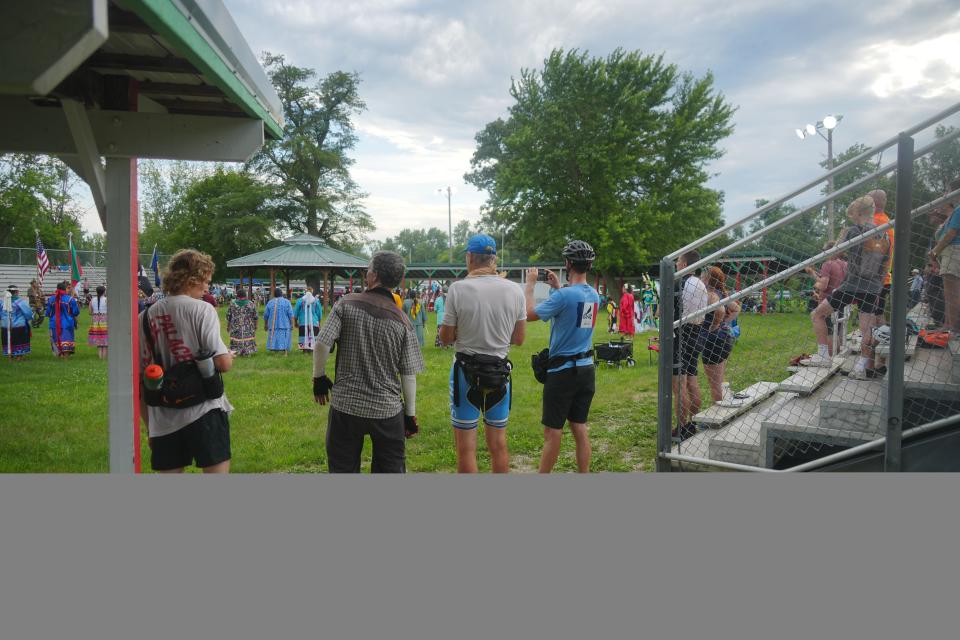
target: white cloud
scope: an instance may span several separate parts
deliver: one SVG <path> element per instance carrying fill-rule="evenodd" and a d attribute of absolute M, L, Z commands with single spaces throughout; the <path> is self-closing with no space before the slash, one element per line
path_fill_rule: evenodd
<path fill-rule="evenodd" d="M 858 66 L 867 74 L 875 77 L 869 89 L 879 98 L 887 98 L 897 94 L 909 92 L 924 98 L 934 98 L 944 95 L 960 93 L 960 32 L 955 32 L 912 44 L 902 44 L 896 41 L 888 41 L 866 47 L 861 52 L 862 59 Z"/>

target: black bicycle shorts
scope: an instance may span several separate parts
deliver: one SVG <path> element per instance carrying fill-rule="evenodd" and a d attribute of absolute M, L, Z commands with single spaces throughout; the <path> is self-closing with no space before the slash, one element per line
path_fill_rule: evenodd
<path fill-rule="evenodd" d="M 230 435 L 228 414 L 221 409 L 215 409 L 208 412 L 193 422 L 172 433 L 151 439 L 151 468 L 156 471 L 163 471 L 187 467 L 195 461 L 197 467 L 204 468 L 218 464 L 231 459 Z"/>
<path fill-rule="evenodd" d="M 571 367 L 548 374 L 544 385 L 542 423 L 546 427 L 554 429 L 562 429 L 566 421 L 573 423 L 586 423 L 595 392 L 595 366 L 587 366 Z"/>
<path fill-rule="evenodd" d="M 834 311 L 840 311 L 844 306 L 851 305 L 856 305 L 860 313 L 876 315 L 882 314 L 884 308 L 880 294 L 875 293 L 842 291 L 838 289 L 833 292 L 829 299 L 829 303 Z"/>
<path fill-rule="evenodd" d="M 680 327 L 679 335 L 675 334 L 675 341 L 673 355 L 673 361 L 674 375 L 698 376 L 698 362 L 704 346 L 704 333 L 701 325 L 685 324 Z"/>

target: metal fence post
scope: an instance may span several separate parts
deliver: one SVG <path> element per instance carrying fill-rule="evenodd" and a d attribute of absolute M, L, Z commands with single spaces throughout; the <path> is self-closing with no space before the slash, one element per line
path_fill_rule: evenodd
<path fill-rule="evenodd" d="M 884 471 L 901 471 L 901 463 L 903 419 L 903 387 L 907 304 L 909 296 L 910 251 L 914 140 L 905 134 L 900 134 L 898 141 L 896 216 L 894 224 L 894 246 L 892 280 L 890 351 L 887 366 L 886 406 L 884 410 L 887 433 L 884 463 Z"/>
<path fill-rule="evenodd" d="M 673 399 L 672 386 L 674 338 L 673 326 L 674 322 L 674 274 L 675 270 L 674 261 L 665 257 L 660 263 L 660 285 L 659 306 L 660 316 L 659 339 L 658 380 L 658 408 L 657 455 L 656 470 L 669 472 L 671 468 L 671 461 L 663 458 L 659 454 L 671 452 L 671 434 L 673 423 Z"/>

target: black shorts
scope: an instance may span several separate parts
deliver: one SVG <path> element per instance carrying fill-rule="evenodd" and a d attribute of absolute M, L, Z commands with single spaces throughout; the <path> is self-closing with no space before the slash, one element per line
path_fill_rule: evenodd
<path fill-rule="evenodd" d="M 215 409 L 208 412 L 193 422 L 172 433 L 151 439 L 151 468 L 157 472 L 189 466 L 195 459 L 197 467 L 202 468 L 212 466 L 231 459 L 230 436 L 228 414 L 221 409 Z"/>
<path fill-rule="evenodd" d="M 868 314 L 877 315 L 883 313 L 883 304 L 880 299 L 881 294 L 864 292 L 856 292 L 842 291 L 838 289 L 831 294 L 829 301 L 831 308 L 835 311 L 840 311 L 844 306 L 851 305 L 856 305 L 861 314 Z"/>
<path fill-rule="evenodd" d="M 698 376 L 698 361 L 704 346 L 704 333 L 701 325 L 685 324 L 681 326 L 679 336 L 675 333 L 675 342 L 673 356 L 674 375 Z"/>
<path fill-rule="evenodd" d="M 589 366 L 570 367 L 556 372 L 548 373 L 544 386 L 542 424 L 548 428 L 561 429 L 566 421 L 573 423 L 587 423 L 589 411 L 595 392 L 595 366 Z"/>
<path fill-rule="evenodd" d="M 326 439 L 326 449 L 329 473 L 360 473 L 361 457 L 365 436 L 369 434 L 372 444 L 371 473 L 405 473 L 405 439 L 403 411 L 391 417 L 380 419 L 355 416 L 336 410 L 331 406 L 329 412 Z"/>
<path fill-rule="evenodd" d="M 880 292 L 879 297 L 879 303 L 878 303 L 880 311 L 876 312 L 879 314 L 884 312 L 886 308 L 889 297 L 891 285 L 889 284 L 884 284 Z"/>
<path fill-rule="evenodd" d="M 702 360 L 705 365 L 717 365 L 723 363 L 728 359 L 733 347 L 734 342 L 732 336 L 725 331 L 711 332 L 705 332 L 705 338 L 704 347 L 702 353 Z"/>

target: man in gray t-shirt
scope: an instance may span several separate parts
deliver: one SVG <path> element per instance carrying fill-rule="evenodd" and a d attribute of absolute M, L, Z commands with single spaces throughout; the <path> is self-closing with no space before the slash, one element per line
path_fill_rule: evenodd
<path fill-rule="evenodd" d="M 473 473 L 477 472 L 476 452 L 477 428 L 482 413 L 493 473 L 505 473 L 510 468 L 505 429 L 509 418 L 511 384 L 485 386 L 473 372 L 480 368 L 493 373 L 487 380 L 505 376 L 508 367 L 506 359 L 511 344 L 522 345 L 525 335 L 526 310 L 523 292 L 517 284 L 500 277 L 496 270 L 496 242 L 488 235 L 475 235 L 468 241 L 466 257 L 468 277 L 452 284 L 447 294 L 444 320 L 439 330 L 442 344 L 454 344 L 456 353 L 450 377 L 451 416 L 457 450 L 458 472 Z"/>
<path fill-rule="evenodd" d="M 195 360 L 201 355 L 210 355 L 217 370 L 224 373 L 232 367 L 233 357 L 222 340 L 218 315 L 214 308 L 201 299 L 212 277 L 214 264 L 210 256 L 195 250 L 181 250 L 171 258 L 164 273 L 163 285 L 166 296 L 139 316 L 140 366 L 141 377 L 149 365 L 156 364 L 166 371 L 178 363 Z M 149 407 L 141 395 L 141 416 L 148 428 L 152 469 L 162 473 L 178 473 L 193 462 L 206 473 L 225 473 L 229 471 L 231 453 L 228 415 L 234 410 L 225 394 L 188 408 Z M 144 314 L 150 331 L 150 341 L 144 333 Z"/>

